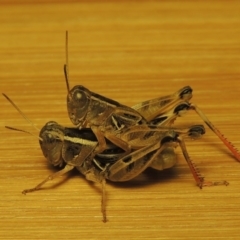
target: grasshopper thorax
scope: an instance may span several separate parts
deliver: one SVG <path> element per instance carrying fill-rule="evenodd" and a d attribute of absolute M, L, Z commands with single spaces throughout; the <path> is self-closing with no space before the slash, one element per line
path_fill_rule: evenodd
<path fill-rule="evenodd" d="M 42 140 L 43 141 L 39 141 L 43 154 L 52 165 L 57 166 L 62 166 L 62 165 L 64 161 L 62 158 L 62 151 L 64 136 L 64 127 L 60 126 L 60 125 L 53 121 L 49 121 L 51 122 L 46 123 L 44 127 L 41 130 L 39 135 Z"/>
<path fill-rule="evenodd" d="M 67 105 L 69 117 L 73 124 L 76 125 L 81 125 L 81 123 L 83 123 L 86 117 L 88 110 L 89 105 L 91 100 L 91 92 L 86 88 L 80 85 L 77 85 L 70 90 L 67 96 Z"/>

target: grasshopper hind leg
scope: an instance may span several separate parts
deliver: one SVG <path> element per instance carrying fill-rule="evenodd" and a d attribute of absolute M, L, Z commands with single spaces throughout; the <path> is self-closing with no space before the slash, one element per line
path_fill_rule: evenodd
<path fill-rule="evenodd" d="M 218 181 L 205 181 L 204 176 L 203 178 L 200 172 L 196 166 L 190 158 L 190 157 L 186 148 L 184 141 L 181 137 L 178 137 L 178 142 L 180 146 L 184 157 L 194 178 L 196 182 L 197 186 L 201 187 L 200 188 L 208 186 L 212 186 L 225 185 L 227 186 L 229 184 L 228 182 L 224 180 Z"/>

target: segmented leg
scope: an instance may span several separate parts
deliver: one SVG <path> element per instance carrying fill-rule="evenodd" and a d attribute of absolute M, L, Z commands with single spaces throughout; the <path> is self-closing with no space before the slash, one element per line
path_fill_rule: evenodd
<path fill-rule="evenodd" d="M 196 139 L 203 135 L 205 132 L 203 125 L 194 125 L 188 128 L 171 128 L 164 126 L 165 127 L 159 126 L 152 126 L 143 125 L 139 126 L 134 126 L 125 130 L 120 133 L 119 134 L 119 138 L 130 144 L 132 149 L 138 149 L 148 145 L 151 145 L 159 141 L 165 136 L 167 132 L 174 132 L 179 135 L 183 136 L 187 136 L 193 139 Z"/>
<path fill-rule="evenodd" d="M 186 148 L 186 146 L 183 139 L 180 137 L 178 137 L 178 141 L 180 146 L 182 150 L 183 156 L 184 154 L 185 159 L 187 162 L 191 172 L 198 186 L 201 188 L 205 186 L 209 186 L 224 185 L 228 185 L 228 182 L 224 180 L 223 181 L 211 182 L 206 182 L 204 181 L 204 177 L 202 177 L 199 171 L 195 166 L 195 165 L 190 158 Z"/>
<path fill-rule="evenodd" d="M 150 121 L 154 119 L 160 115 L 166 112 L 167 112 L 175 106 L 181 101 L 187 101 L 187 102 L 191 99 L 192 95 L 192 91 L 191 87 L 187 86 L 174 93 L 174 94 L 145 101 L 134 106 L 132 108 L 136 110 L 148 121 Z"/>
<path fill-rule="evenodd" d="M 209 120 L 203 113 L 196 105 L 191 104 L 191 109 L 193 109 L 207 125 L 219 138 L 226 146 L 232 153 L 239 162 L 240 162 L 240 154 L 239 152 L 232 143 L 227 140 L 223 135 Z"/>
<path fill-rule="evenodd" d="M 180 114 L 176 114 L 179 109 L 177 105 L 181 106 L 181 101 L 185 101 L 188 105 L 188 109 L 184 109 L 187 110 L 193 109 L 208 126 L 220 139 L 232 153 L 236 159 L 240 162 L 240 155 L 239 151 L 235 148 L 233 144 L 226 139 L 223 135 L 209 120 L 197 106 L 188 102 L 192 96 L 192 89 L 188 86 L 181 89 L 177 92 L 171 95 L 154 99 L 140 103 L 132 107 L 144 116 L 147 120 L 149 122 L 155 125 L 164 126 L 171 123 L 175 120 L 177 116 L 182 115 L 180 111 Z"/>
<path fill-rule="evenodd" d="M 40 183 L 35 187 L 30 189 L 26 189 L 21 192 L 24 194 L 35 191 L 39 190 L 45 183 L 49 181 L 54 179 L 55 178 L 59 177 L 66 173 L 70 171 L 74 168 L 74 166 L 68 165 L 66 165 L 65 168 L 49 176 L 43 181 Z"/>
<path fill-rule="evenodd" d="M 106 141 L 104 136 L 100 129 L 98 127 L 92 126 L 91 128 L 97 139 L 98 144 L 94 151 L 95 153 L 99 153 L 105 150 L 107 145 L 106 146 Z"/>
<path fill-rule="evenodd" d="M 101 183 L 102 187 L 102 193 L 101 206 L 101 210 L 103 218 L 103 222 L 107 222 L 106 211 L 106 181 L 104 177 L 103 178 L 103 173 L 98 171 L 93 165 L 89 165 L 85 163 L 84 163 L 80 166 L 75 167 L 86 177 L 86 179 L 95 183 Z"/>
<path fill-rule="evenodd" d="M 104 178 L 102 181 L 102 194 L 101 209 L 103 217 L 103 222 L 107 222 L 106 211 L 106 181 Z"/>
<path fill-rule="evenodd" d="M 175 106 L 167 112 L 165 112 L 159 115 L 155 118 L 151 120 L 149 120 L 149 124 L 151 125 L 158 126 L 169 126 L 173 124 L 177 117 L 179 117 L 183 115 L 189 110 L 190 106 L 189 102 L 181 101 L 180 102 L 175 105 L 177 106 Z"/>
<path fill-rule="evenodd" d="M 174 140 L 175 134 L 171 132 L 172 133 L 167 133 L 165 137 L 162 138 L 162 141 L 151 145 L 146 146 L 140 149 L 134 151 L 120 159 L 114 163 L 109 165 L 110 166 L 106 168 L 104 176 L 108 179 L 112 181 L 127 181 L 132 179 L 138 175 L 142 172 L 148 167 L 149 167 L 156 157 L 167 147 L 175 147 L 178 145 L 177 144 Z"/>
<path fill-rule="evenodd" d="M 103 152 L 106 148 L 107 147 L 106 143 L 106 139 L 107 139 L 114 144 L 125 151 L 127 153 L 129 153 L 131 148 L 128 143 L 117 137 L 110 131 L 110 132 L 107 131 L 103 132 L 97 127 L 92 126 L 91 128 L 93 131 L 98 141 L 98 145 L 94 151 L 96 154 L 99 153 Z"/>

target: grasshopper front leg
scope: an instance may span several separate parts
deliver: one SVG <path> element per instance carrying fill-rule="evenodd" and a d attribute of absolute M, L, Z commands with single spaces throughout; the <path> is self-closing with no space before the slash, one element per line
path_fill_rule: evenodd
<path fill-rule="evenodd" d="M 103 152 L 106 148 L 107 147 L 106 140 L 107 139 L 117 146 L 124 150 L 127 153 L 129 153 L 131 148 L 128 143 L 124 141 L 116 136 L 110 131 L 111 132 L 106 131 L 102 132 L 99 127 L 93 126 L 91 128 L 97 139 L 98 143 L 98 145 L 95 150 L 95 154 Z"/>
<path fill-rule="evenodd" d="M 58 177 L 60 177 L 66 173 L 70 171 L 74 168 L 74 166 L 68 165 L 66 165 L 65 168 L 49 176 L 43 181 L 33 188 L 29 189 L 26 189 L 21 192 L 24 194 L 35 191 L 39 190 L 45 183 Z"/>

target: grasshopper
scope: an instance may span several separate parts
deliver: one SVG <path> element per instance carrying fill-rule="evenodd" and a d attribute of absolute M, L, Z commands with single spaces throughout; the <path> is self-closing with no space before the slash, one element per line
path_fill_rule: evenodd
<path fill-rule="evenodd" d="M 96 152 L 102 152 L 106 147 L 106 139 L 107 139 L 127 152 L 131 151 L 128 143 L 123 141 L 115 136 L 115 132 L 123 128 L 141 124 L 146 123 L 146 120 L 135 110 L 129 107 L 119 103 L 113 100 L 93 92 L 81 85 L 77 85 L 70 90 L 69 83 L 69 77 L 68 50 L 68 32 L 66 32 L 66 64 L 64 64 L 64 71 L 67 89 L 68 92 L 67 97 L 67 104 L 68 114 L 71 121 L 75 125 L 80 129 L 88 127 L 92 129 L 98 141 L 98 146 Z"/>
<path fill-rule="evenodd" d="M 97 138 L 91 129 L 66 128 L 60 125 L 52 121 L 46 124 L 41 130 L 39 136 L 39 140 L 42 151 L 44 155 L 51 164 L 55 166 L 64 167 L 61 170 L 49 176 L 34 188 L 24 190 L 23 194 L 38 190 L 47 182 L 68 172 L 75 167 L 89 180 L 96 182 L 102 183 L 102 205 L 103 221 L 106 221 L 105 192 L 105 179 L 112 181 L 126 181 L 130 180 L 143 172 L 146 168 L 150 167 L 159 170 L 170 168 L 176 164 L 176 156 L 173 149 L 179 144 L 181 149 L 196 182 L 199 187 L 226 184 L 229 184 L 225 181 L 211 182 L 205 182 L 203 178 L 189 157 L 183 138 L 184 136 L 188 136 L 192 138 L 197 138 L 204 134 L 206 129 L 201 125 L 196 125 L 187 129 L 167 128 L 150 125 L 138 126 L 134 126 L 128 129 L 124 129 L 120 130 L 122 138 L 127 139 L 132 146 L 139 146 L 138 141 L 147 143 L 138 149 L 133 149 L 126 155 L 122 149 L 107 140 L 107 147 L 102 153 L 96 154 L 95 150 L 98 145 Z M 3 94 L 7 99 L 20 113 L 25 119 L 32 123 L 7 96 Z M 82 163 L 82 156 L 84 156 L 85 161 Z"/>
<path fill-rule="evenodd" d="M 65 166 L 61 170 L 49 176 L 39 184 L 33 188 L 24 190 L 23 194 L 38 190 L 48 181 L 67 173 L 75 167 L 85 176 L 87 180 L 102 184 L 102 207 L 103 221 L 106 222 L 105 187 L 106 179 L 114 182 L 127 181 L 132 179 L 143 172 L 146 168 L 151 167 L 155 169 L 162 170 L 174 166 L 176 162 L 176 157 L 173 148 L 180 146 L 194 178 L 200 187 L 225 184 L 229 184 L 225 181 L 213 182 L 205 182 L 203 178 L 190 159 L 184 143 L 183 136 L 198 137 L 205 133 L 204 127 L 200 125 L 194 126 L 188 129 L 165 129 L 145 129 L 145 134 L 150 136 L 152 131 L 156 132 L 159 130 L 159 140 L 137 150 L 132 151 L 125 156 L 122 149 L 114 145 L 110 142 L 107 143 L 107 148 L 101 154 L 92 155 L 98 144 L 97 140 L 91 129 L 87 129 L 65 128 L 55 122 L 48 122 L 42 129 L 39 135 L 41 148 L 44 155 L 51 164 L 55 166 Z M 80 165 L 78 161 L 82 154 L 86 156 L 85 161 Z"/>
<path fill-rule="evenodd" d="M 181 116 L 186 112 L 190 110 L 194 110 L 206 124 L 220 139 L 232 153 L 239 162 L 240 160 L 240 155 L 238 151 L 209 120 L 197 106 L 189 102 L 192 96 L 192 89 L 188 86 L 184 87 L 173 94 L 143 102 L 132 107 L 134 109 L 142 116 L 140 121 L 140 116 L 134 124 L 133 118 L 127 124 L 126 120 L 122 125 L 122 118 L 114 114 L 118 111 L 118 104 L 115 104 L 115 108 L 111 108 L 111 114 L 108 116 L 108 112 L 111 99 L 108 103 L 108 99 L 87 90 L 88 93 L 88 102 L 82 103 L 88 114 L 84 115 L 80 108 L 78 108 L 78 104 L 74 96 L 81 91 L 84 96 L 83 89 L 87 89 L 80 86 L 76 86 L 68 92 L 67 103 L 70 119 L 75 126 L 81 128 L 83 122 L 84 122 L 83 126 L 87 126 L 91 127 L 94 133 L 95 133 L 100 144 L 105 141 L 104 136 L 118 146 L 120 147 L 124 146 L 117 143 L 120 138 L 122 144 L 124 142 L 129 144 L 128 140 L 120 136 L 119 131 L 124 128 L 127 129 L 137 128 L 146 125 L 163 126 L 171 126 L 177 117 Z M 100 108 L 101 115 L 97 110 L 97 106 L 104 101 L 105 109 Z M 104 109 L 107 111 L 107 118 L 103 122 Z M 123 113 L 128 117 L 130 116 L 127 112 Z M 146 145 L 143 142 L 139 145 Z M 89 104 L 92 100 L 94 104 Z M 104 143 L 101 148 L 104 149 Z M 125 151 L 129 148 L 123 148 Z"/>
<path fill-rule="evenodd" d="M 92 129 L 98 141 L 98 146 L 95 152 L 100 153 L 106 148 L 106 139 L 123 149 L 126 153 L 129 152 L 132 147 L 128 142 L 122 140 L 121 138 L 117 137 L 119 130 L 130 128 L 137 125 L 146 125 L 148 122 L 140 111 L 134 109 L 104 96 L 91 91 L 82 85 L 77 85 L 70 89 L 69 82 L 68 46 L 68 32 L 66 32 L 66 63 L 64 66 L 64 72 L 67 90 L 67 108 L 69 117 L 71 121 L 76 127 L 80 129 L 88 127 Z M 172 116 L 161 116 L 161 127 L 172 121 L 184 111 L 189 108 L 188 103 L 185 101 L 191 98 L 191 89 L 187 88 L 181 89 L 176 95 L 179 97 L 179 101 L 175 101 L 176 103 L 173 109 L 174 112 L 164 113 Z M 151 120 L 155 119 L 160 126 L 160 116 L 157 120 L 154 116 Z M 168 109 L 168 105 L 167 102 L 161 105 L 167 105 L 161 110 Z M 156 125 L 155 121 L 151 122 Z M 173 105 L 171 101 L 170 107 Z"/>
<path fill-rule="evenodd" d="M 79 129 L 88 127 L 92 129 L 98 141 L 98 146 L 96 149 L 96 153 L 102 152 L 106 147 L 106 139 L 110 140 L 114 144 L 121 148 L 127 153 L 134 147 L 130 145 L 129 141 L 120 135 L 118 130 L 127 129 L 131 129 L 135 127 L 144 125 L 171 126 L 177 117 L 179 117 L 189 110 L 194 110 L 211 130 L 215 133 L 231 152 L 238 161 L 240 161 L 240 155 L 238 151 L 209 120 L 196 104 L 189 103 L 192 97 L 192 89 L 190 86 L 186 86 L 180 89 L 176 92 L 172 94 L 142 102 L 136 105 L 131 108 L 106 97 L 93 92 L 81 85 L 77 85 L 70 89 L 69 84 L 68 46 L 68 32 L 66 32 L 66 63 L 64 66 L 64 71 L 67 89 L 67 108 L 69 117 L 72 123 Z M 143 142 L 139 145 L 146 145 Z"/>

